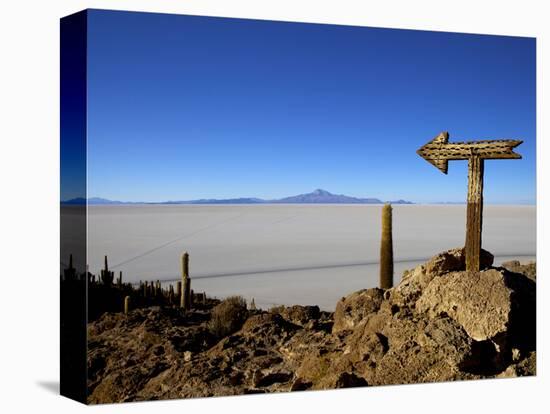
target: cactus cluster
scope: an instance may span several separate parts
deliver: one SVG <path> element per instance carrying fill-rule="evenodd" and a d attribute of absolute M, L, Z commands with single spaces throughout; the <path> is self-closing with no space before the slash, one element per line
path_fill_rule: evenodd
<path fill-rule="evenodd" d="M 62 283 L 74 280 L 88 283 L 88 293 L 89 303 L 88 308 L 90 317 L 94 320 L 104 312 L 123 312 L 127 314 L 130 310 L 144 308 L 152 306 L 163 306 L 178 307 L 186 312 L 196 307 L 207 305 L 207 297 L 205 292 L 194 292 L 191 288 L 191 280 L 189 272 L 189 254 L 185 251 L 181 257 L 181 279 L 174 283 L 167 283 L 163 288 L 163 284 L 159 279 L 153 280 L 141 280 L 137 283 L 123 283 L 123 272 L 119 270 L 116 278 L 113 270 L 109 269 L 108 257 L 104 255 L 104 265 L 100 272 L 99 277 L 89 271 L 87 265 L 85 273 L 78 275 L 73 265 L 73 258 L 70 254 L 68 266 L 63 271 L 61 278 Z"/>

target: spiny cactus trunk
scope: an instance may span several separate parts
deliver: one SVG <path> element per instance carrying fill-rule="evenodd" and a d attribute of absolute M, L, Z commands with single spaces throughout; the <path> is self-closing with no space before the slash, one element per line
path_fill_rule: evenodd
<path fill-rule="evenodd" d="M 168 301 L 169 305 L 173 305 L 174 299 L 174 292 L 173 285 L 169 285 L 168 294 Z"/>
<path fill-rule="evenodd" d="M 189 255 L 186 251 L 182 256 L 182 293 L 181 298 L 180 307 L 188 311 L 191 307 L 191 283 L 189 275 Z"/>
<path fill-rule="evenodd" d="M 127 315 L 130 309 L 130 296 L 126 296 L 124 300 L 124 313 Z"/>
<path fill-rule="evenodd" d="M 101 277 L 102 283 L 106 286 L 110 287 L 112 285 L 114 278 L 114 273 L 113 271 L 109 271 L 108 264 L 108 259 L 106 255 L 104 258 L 104 268 L 101 272 Z"/>
<path fill-rule="evenodd" d="M 385 204 L 382 209 L 382 228 L 380 254 L 380 288 L 385 289 L 390 289 L 393 285 L 393 254 L 392 231 L 392 208 L 390 204 Z"/>
<path fill-rule="evenodd" d="M 180 301 L 181 303 L 182 289 L 182 281 L 178 281 L 176 285 L 176 298 L 179 304 Z"/>

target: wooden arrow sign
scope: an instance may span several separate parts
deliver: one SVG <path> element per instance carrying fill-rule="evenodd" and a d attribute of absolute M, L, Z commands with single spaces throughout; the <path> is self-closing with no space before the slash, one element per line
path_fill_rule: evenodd
<path fill-rule="evenodd" d="M 449 136 L 448 132 L 442 132 L 432 140 L 417 150 L 417 154 L 446 174 L 448 170 L 448 160 L 463 160 L 470 159 L 473 154 L 482 159 L 521 159 L 521 155 L 513 152 L 514 148 L 523 142 L 520 140 L 492 140 L 465 142 L 449 143 Z"/>
<path fill-rule="evenodd" d="M 467 208 L 467 223 L 465 249 L 466 257 L 466 271 L 480 271 L 480 266 L 483 199 L 483 175 L 485 159 L 521 159 L 521 155 L 512 150 L 524 141 L 518 140 L 489 140 L 465 142 L 449 143 L 449 132 L 443 132 L 416 151 L 418 154 L 445 174 L 447 174 L 449 160 L 468 160 L 468 185 Z"/>

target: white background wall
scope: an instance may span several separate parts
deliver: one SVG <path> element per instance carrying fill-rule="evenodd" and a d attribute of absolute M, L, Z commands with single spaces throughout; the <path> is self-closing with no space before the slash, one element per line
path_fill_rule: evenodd
<path fill-rule="evenodd" d="M 543 123 L 548 117 L 549 81 L 541 76 L 544 70 L 549 77 L 550 42 L 547 1 L 518 1 L 441 1 L 407 0 L 370 4 L 366 1 L 207 0 L 95 0 L 54 0 L 42 1 L 14 0 L 0 3 L 0 196 L 1 200 L 0 233 L 0 411 L 7 413 L 24 412 L 79 413 L 85 408 L 57 395 L 59 357 L 58 296 L 59 104 L 59 41 L 58 18 L 88 7 L 296 21 L 516 35 L 537 36 L 538 66 L 538 298 L 538 374 L 536 378 L 426 385 L 399 386 L 335 391 L 143 403 L 96 407 L 93 412 L 238 412 L 243 413 L 328 412 L 333 413 L 345 410 L 439 413 L 470 412 L 540 412 L 549 406 L 548 392 L 550 388 L 548 316 L 547 251 L 548 220 L 544 212 L 548 210 L 548 167 L 541 162 L 549 151 Z"/>

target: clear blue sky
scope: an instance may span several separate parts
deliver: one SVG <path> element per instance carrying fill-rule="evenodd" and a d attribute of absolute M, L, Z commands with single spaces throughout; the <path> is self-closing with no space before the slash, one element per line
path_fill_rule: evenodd
<path fill-rule="evenodd" d="M 451 161 L 447 177 L 418 156 L 414 151 L 443 130 L 450 131 L 450 141 L 481 139 L 514 138 L 526 141 L 517 150 L 524 159 L 485 162 L 485 202 L 535 202 L 535 40 L 530 38 L 491 36 L 340 26 L 105 11 L 90 11 L 88 27 L 88 195 L 126 201 L 152 201 L 239 197 L 277 198 L 322 188 L 337 193 L 388 200 L 402 198 L 418 202 L 466 200 L 466 162 Z"/>

